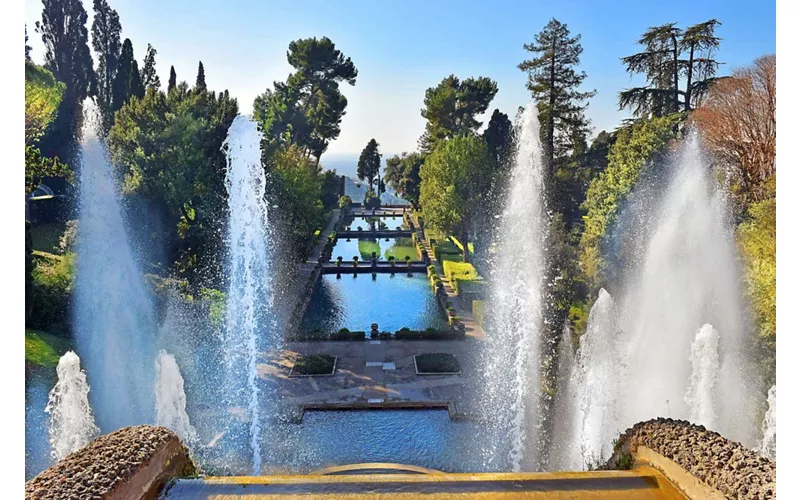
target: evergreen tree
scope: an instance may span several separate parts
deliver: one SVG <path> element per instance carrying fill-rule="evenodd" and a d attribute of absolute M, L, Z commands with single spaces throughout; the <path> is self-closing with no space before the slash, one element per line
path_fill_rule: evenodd
<path fill-rule="evenodd" d="M 52 72 L 56 79 L 67 86 L 56 117 L 51 127 L 39 143 L 40 150 L 46 157 L 58 157 L 68 162 L 75 160 L 79 119 L 83 100 L 88 96 L 96 94 L 96 79 L 88 43 L 87 14 L 80 0 L 43 0 L 42 21 L 36 23 L 36 32 L 41 34 L 45 49 L 45 67 Z"/>
<path fill-rule="evenodd" d="M 113 81 L 120 55 L 121 47 L 120 35 L 122 30 L 118 13 L 110 7 L 107 0 L 94 0 L 94 18 L 92 26 L 92 45 L 98 57 L 97 79 L 98 83 L 98 103 L 108 120 L 111 113 L 112 89 Z"/>
<path fill-rule="evenodd" d="M 373 191 L 373 185 L 379 177 L 381 162 L 381 155 L 378 149 L 379 145 L 373 137 L 368 143 L 362 151 L 359 158 L 357 170 L 357 175 L 359 179 L 369 183 L 369 190 Z"/>
<path fill-rule="evenodd" d="M 577 130 L 588 132 L 589 122 L 583 113 L 588 105 L 585 101 L 595 95 L 595 91 L 583 92 L 578 90 L 587 75 L 583 71 L 577 72 L 575 68 L 580 62 L 580 56 L 583 50 L 580 41 L 581 35 L 571 37 L 567 25 L 552 18 L 541 32 L 536 35 L 533 43 L 523 45 L 526 50 L 538 55 L 519 64 L 519 69 L 528 73 L 527 87 L 537 104 L 548 167 L 553 172 L 557 157 L 563 157 L 569 154 L 572 148 L 570 137 Z"/>
<path fill-rule="evenodd" d="M 138 70 L 138 65 L 135 60 L 131 40 L 126 38 L 123 43 L 120 56 L 118 61 L 117 70 L 112 85 L 112 109 L 116 111 L 129 101 L 131 96 L 140 92 L 141 82 Z M 143 90 L 140 95 L 144 95 Z"/>
<path fill-rule="evenodd" d="M 153 88 L 157 90 L 160 88 L 160 80 L 155 68 L 156 63 L 155 58 L 157 51 L 149 43 L 144 61 L 144 65 L 141 72 L 141 76 L 142 84 L 145 89 Z"/>
<path fill-rule="evenodd" d="M 672 23 L 649 28 L 637 42 L 645 48 L 641 52 L 621 59 L 630 75 L 643 74 L 647 82 L 646 86 L 627 89 L 619 93 L 619 109 L 631 108 L 635 116 L 641 117 L 654 116 L 658 117 L 683 110 L 689 111 L 700 102 L 712 83 L 718 79 L 714 76 L 720 64 L 712 56 L 719 46 L 720 39 L 714 35 L 715 28 L 721 23 L 713 19 L 690 27 L 684 31 Z M 680 79 L 685 74 L 685 89 L 680 89 Z M 688 51 L 688 58 L 681 57 Z"/>
<path fill-rule="evenodd" d="M 176 73 L 174 67 L 175 66 L 171 66 L 167 92 L 171 92 L 176 86 Z"/>
<path fill-rule="evenodd" d="M 28 44 L 27 25 L 25 25 L 25 58 L 27 61 L 31 61 L 30 54 L 31 48 Z"/>
<path fill-rule="evenodd" d="M 134 59 L 132 62 L 131 67 L 128 86 L 129 90 L 129 98 L 134 96 L 140 98 L 144 97 L 145 93 L 145 88 L 142 81 L 141 74 L 139 70 L 137 61 Z"/>
<path fill-rule="evenodd" d="M 497 92 L 497 83 L 487 77 L 469 78 L 462 81 L 454 75 L 450 75 L 442 80 L 437 86 L 426 90 L 424 103 L 425 107 L 421 110 L 421 114 L 427 121 L 424 133 L 419 142 L 421 151 L 425 154 L 430 154 L 440 140 L 454 137 L 458 135 L 474 134 L 482 124 L 474 118 L 485 112 Z"/>
<path fill-rule="evenodd" d="M 207 88 L 205 79 L 204 66 L 201 60 L 199 63 L 197 76 L 195 86 L 196 89 L 206 90 Z"/>

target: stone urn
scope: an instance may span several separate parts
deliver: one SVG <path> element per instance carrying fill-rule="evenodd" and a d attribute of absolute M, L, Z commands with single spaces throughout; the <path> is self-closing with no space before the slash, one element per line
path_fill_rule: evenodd
<path fill-rule="evenodd" d="M 380 334 L 379 329 L 379 325 L 376 323 L 372 323 L 370 329 L 370 337 L 373 338 L 377 338 Z"/>

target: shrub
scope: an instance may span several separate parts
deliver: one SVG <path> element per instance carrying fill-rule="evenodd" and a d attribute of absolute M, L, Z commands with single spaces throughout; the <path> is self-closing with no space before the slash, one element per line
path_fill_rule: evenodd
<path fill-rule="evenodd" d="M 472 264 L 468 263 L 452 261 L 445 261 L 442 262 L 444 273 L 451 281 L 455 279 L 460 279 L 467 280 L 465 279 L 476 280 L 480 278 L 477 272 Z"/>
<path fill-rule="evenodd" d="M 337 332 L 331 335 L 331 340 L 364 340 L 366 337 L 366 331 L 350 331 L 344 328 Z"/>
<path fill-rule="evenodd" d="M 309 355 L 303 355 L 297 358 L 292 370 L 293 374 L 306 375 L 327 375 L 333 373 L 336 357 L 325 354 L 313 354 Z"/>
<path fill-rule="evenodd" d="M 347 211 L 349 210 L 352 203 L 352 199 L 349 195 L 344 195 L 339 198 L 339 200 L 338 204 L 340 209 Z"/>
<path fill-rule="evenodd" d="M 485 302 L 482 300 L 472 300 L 472 309 L 473 317 L 479 325 L 484 326 L 485 310 Z"/>
<path fill-rule="evenodd" d="M 380 197 L 375 194 L 370 188 L 365 195 L 364 203 L 364 207 L 368 209 L 373 209 L 380 207 Z"/>
<path fill-rule="evenodd" d="M 31 327 L 52 332 L 66 333 L 69 329 L 71 296 L 74 284 L 74 254 L 61 257 L 49 254 L 36 253 L 34 260 L 35 264 L 31 276 L 31 313 L 28 323 Z"/>

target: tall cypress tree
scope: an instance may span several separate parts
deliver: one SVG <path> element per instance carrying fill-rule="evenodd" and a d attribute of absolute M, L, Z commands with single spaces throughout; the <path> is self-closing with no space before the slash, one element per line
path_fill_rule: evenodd
<path fill-rule="evenodd" d="M 134 59 L 132 62 L 129 77 L 129 81 L 128 85 L 129 91 L 129 99 L 134 96 L 139 98 L 143 98 L 145 93 L 145 88 L 142 81 L 141 74 L 139 70 L 137 61 Z"/>
<path fill-rule="evenodd" d="M 66 88 L 58 114 L 53 124 L 51 133 L 40 142 L 41 151 L 47 156 L 57 156 L 71 162 L 77 133 L 77 118 L 80 114 L 80 107 L 84 97 L 96 94 L 96 76 L 88 43 L 87 14 L 80 0 L 43 0 L 42 20 L 36 23 L 36 32 L 41 34 L 45 49 L 45 67 L 52 72 L 56 79 L 65 83 Z"/>
<path fill-rule="evenodd" d="M 204 67 L 202 61 L 199 62 L 197 77 L 196 80 L 195 88 L 203 90 L 207 89 L 205 78 Z"/>
<path fill-rule="evenodd" d="M 138 72 L 138 66 L 135 61 L 132 44 L 130 39 L 126 38 L 123 43 L 120 56 L 118 61 L 117 70 L 112 85 L 112 109 L 115 111 L 119 110 L 126 102 L 127 104 L 132 94 L 132 87 L 136 86 L 136 81 L 140 87 L 141 81 Z M 136 71 L 133 70 L 136 65 Z M 135 79 L 133 74 L 135 72 Z"/>
<path fill-rule="evenodd" d="M 362 151 L 359 158 L 357 166 L 357 175 L 360 180 L 366 181 L 369 185 L 370 191 L 374 191 L 373 186 L 376 180 L 380 180 L 381 155 L 379 152 L 379 145 L 373 137 L 368 143 Z"/>
<path fill-rule="evenodd" d="M 98 83 L 98 102 L 106 116 L 111 113 L 112 90 L 113 79 L 116 72 L 121 49 L 120 33 L 122 29 L 118 13 L 108 5 L 107 0 L 94 0 L 93 6 L 95 14 L 92 26 L 92 45 L 98 57 L 97 79 Z"/>
<path fill-rule="evenodd" d="M 144 65 L 141 72 L 141 76 L 142 84 L 145 89 L 152 88 L 158 90 L 160 87 L 160 79 L 157 74 L 155 68 L 156 63 L 155 58 L 157 51 L 149 43 L 144 61 Z"/>
<path fill-rule="evenodd" d="M 169 78 L 167 91 L 168 93 L 173 90 L 176 86 L 176 73 L 173 65 L 170 69 L 170 74 Z"/>
<path fill-rule="evenodd" d="M 527 87 L 537 103 L 549 169 L 555 169 L 556 156 L 562 156 L 569 153 L 571 146 L 570 136 L 576 128 L 588 129 L 588 121 L 583 113 L 588 105 L 585 101 L 595 95 L 594 91 L 582 92 L 578 89 L 587 76 L 585 72 L 577 72 L 575 68 L 580 62 L 580 55 L 583 51 L 580 41 L 580 35 L 571 38 L 567 25 L 552 18 L 541 32 L 536 35 L 533 43 L 523 45 L 526 50 L 539 55 L 518 65 L 519 69 L 528 73 Z"/>

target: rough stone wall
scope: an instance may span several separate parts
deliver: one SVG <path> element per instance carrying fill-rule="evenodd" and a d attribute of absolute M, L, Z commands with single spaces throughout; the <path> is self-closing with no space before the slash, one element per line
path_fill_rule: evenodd
<path fill-rule="evenodd" d="M 73 453 L 27 482 L 25 486 L 25 499 L 86 499 L 93 498 L 114 499 L 155 498 L 164 483 L 172 477 L 197 474 L 186 448 L 175 433 L 164 427 L 140 425 L 126 428 L 99 437 L 83 448 Z"/>
<path fill-rule="evenodd" d="M 728 440 L 716 432 L 706 430 L 703 426 L 695 425 L 685 421 L 666 418 L 659 418 L 636 424 L 620 436 L 613 455 L 607 464 L 605 469 L 620 469 L 630 458 L 630 453 L 635 452 L 638 446 L 645 446 L 678 464 L 682 468 L 704 483 L 716 489 L 730 499 L 768 499 L 775 498 L 776 482 L 776 463 L 743 446 L 739 443 Z"/>

